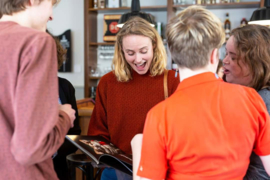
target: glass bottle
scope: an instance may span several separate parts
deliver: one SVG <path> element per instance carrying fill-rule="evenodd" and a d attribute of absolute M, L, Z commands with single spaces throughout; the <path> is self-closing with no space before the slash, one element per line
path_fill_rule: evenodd
<path fill-rule="evenodd" d="M 127 0 L 121 0 L 121 7 L 127 7 L 128 5 L 127 4 Z"/>
<path fill-rule="evenodd" d="M 94 0 L 94 3 L 93 8 L 98 8 L 98 4 L 97 0 Z"/>
<path fill-rule="evenodd" d="M 224 23 L 225 34 L 226 40 L 227 41 L 229 39 L 231 30 L 231 23 L 229 19 L 229 13 L 226 13 L 226 19 Z"/>
<path fill-rule="evenodd" d="M 247 18 L 242 18 L 241 22 L 240 23 L 240 27 L 246 26 L 248 23 L 246 19 Z"/>

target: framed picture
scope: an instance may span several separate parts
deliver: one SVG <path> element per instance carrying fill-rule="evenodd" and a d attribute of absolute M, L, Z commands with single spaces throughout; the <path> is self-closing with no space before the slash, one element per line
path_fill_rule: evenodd
<path fill-rule="evenodd" d="M 122 15 L 104 15 L 104 33 L 103 40 L 106 41 L 116 41 L 116 34 L 118 33 L 119 29 L 117 26 L 119 20 L 121 16 Z"/>
<path fill-rule="evenodd" d="M 69 29 L 70 30 L 66 30 L 63 34 L 56 36 L 60 41 L 61 44 L 63 48 L 67 50 L 66 56 L 66 60 L 64 61 L 62 66 L 61 67 L 58 71 L 59 72 L 71 72 L 72 63 L 72 59 L 71 56 L 72 58 L 71 47 L 71 30 Z"/>

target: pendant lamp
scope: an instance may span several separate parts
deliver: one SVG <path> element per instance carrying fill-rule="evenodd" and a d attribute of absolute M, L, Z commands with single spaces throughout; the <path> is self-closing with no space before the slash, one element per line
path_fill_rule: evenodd
<path fill-rule="evenodd" d="M 251 17 L 250 22 L 247 23 L 249 24 L 253 24 L 266 25 L 270 25 L 270 0 L 264 0 L 264 7 L 258 9 L 254 11 Z"/>
<path fill-rule="evenodd" d="M 130 12 L 123 14 L 118 22 L 118 23 L 117 27 L 122 28 L 125 22 L 130 18 L 136 16 L 138 16 L 144 19 L 150 23 L 150 25 L 154 27 L 156 25 L 154 25 L 155 23 L 152 17 L 147 13 L 141 12 L 140 9 L 141 11 L 140 5 L 140 1 L 138 0 L 132 0 L 131 8 L 131 12 Z"/>

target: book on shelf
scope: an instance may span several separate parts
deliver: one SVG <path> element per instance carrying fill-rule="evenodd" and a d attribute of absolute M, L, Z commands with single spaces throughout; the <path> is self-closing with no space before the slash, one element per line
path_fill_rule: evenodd
<path fill-rule="evenodd" d="M 98 165 L 103 164 L 101 165 L 106 165 L 116 169 L 132 176 L 132 156 L 127 154 L 126 154 L 107 140 L 104 138 L 100 136 L 92 136 L 70 135 L 66 135 L 66 139 L 68 140 L 88 156 Z"/>

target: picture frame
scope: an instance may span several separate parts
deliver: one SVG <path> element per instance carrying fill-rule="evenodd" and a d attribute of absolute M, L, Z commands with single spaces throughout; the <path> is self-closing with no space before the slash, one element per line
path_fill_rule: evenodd
<path fill-rule="evenodd" d="M 107 41 L 112 42 L 116 41 L 116 34 L 118 33 L 119 29 L 119 27 L 117 27 L 118 22 L 121 17 L 121 15 L 117 15 L 113 14 L 115 15 L 104 15 L 104 32 L 103 41 Z"/>
<path fill-rule="evenodd" d="M 72 45 L 71 40 L 71 30 L 69 29 L 67 30 L 63 33 L 57 36 L 56 36 L 59 40 L 61 45 L 62 45 L 63 48 L 67 50 L 66 56 L 66 60 L 64 61 L 62 65 L 58 71 L 59 72 L 71 72 L 72 70 L 72 54 L 71 49 Z"/>

